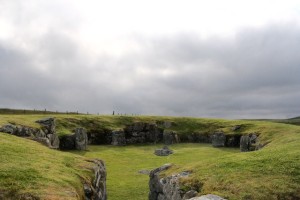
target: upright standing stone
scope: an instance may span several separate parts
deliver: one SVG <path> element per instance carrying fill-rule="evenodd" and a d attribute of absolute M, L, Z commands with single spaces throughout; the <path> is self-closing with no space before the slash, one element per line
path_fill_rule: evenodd
<path fill-rule="evenodd" d="M 86 131 L 84 128 L 76 128 L 75 131 L 75 148 L 78 150 L 85 150 L 87 149 L 88 139 Z"/>
<path fill-rule="evenodd" d="M 247 135 L 243 135 L 240 140 L 240 148 L 241 152 L 246 152 L 250 150 L 250 143 L 251 145 L 250 141 L 250 137 Z"/>

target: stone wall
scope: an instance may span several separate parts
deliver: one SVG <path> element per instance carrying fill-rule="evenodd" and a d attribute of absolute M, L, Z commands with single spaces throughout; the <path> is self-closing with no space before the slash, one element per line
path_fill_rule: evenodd
<path fill-rule="evenodd" d="M 84 189 L 85 196 L 85 200 L 107 200 L 106 180 L 106 178 L 107 174 L 105 165 L 103 161 L 101 160 L 94 160 L 93 162 L 95 163 L 94 170 L 95 175 L 94 176 L 92 183 L 86 183 L 83 185 Z"/>

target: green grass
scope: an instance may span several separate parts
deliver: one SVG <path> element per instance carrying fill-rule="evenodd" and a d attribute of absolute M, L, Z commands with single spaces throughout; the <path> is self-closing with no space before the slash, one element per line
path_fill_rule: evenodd
<path fill-rule="evenodd" d="M 52 150 L 34 141 L 17 137 L 4 133 L 0 133 L 0 186 L 0 199 L 18 199 L 27 194 L 44 199 L 76 199 L 83 194 L 81 181 L 84 179 L 89 180 L 91 176 L 91 170 L 87 169 L 91 167 L 91 163 L 87 162 L 83 157 L 65 152 L 60 152 L 56 150 Z"/>
<path fill-rule="evenodd" d="M 182 167 L 188 164 L 196 163 L 200 160 L 213 158 L 214 159 L 222 159 L 222 157 L 226 155 L 229 157 L 239 153 L 238 149 L 220 148 L 221 149 L 213 148 L 207 144 L 177 144 L 170 147 L 174 150 L 174 154 L 166 157 L 160 157 L 153 154 L 154 150 L 163 146 L 161 145 L 136 145 L 120 147 L 104 145 L 106 146 L 90 146 L 88 152 L 76 152 L 79 154 L 91 158 L 100 158 L 105 160 L 108 174 L 107 181 L 108 195 L 108 199 L 114 200 L 121 199 L 125 199 L 146 200 L 149 190 L 148 186 L 149 176 L 147 175 L 138 173 L 139 170 L 151 170 L 167 163 L 171 163 L 175 164 L 175 168 Z"/>
<path fill-rule="evenodd" d="M 168 175 L 187 170 L 193 172 L 189 178 L 181 180 L 186 189 L 198 184 L 200 194 L 214 193 L 229 199 L 300 199 L 300 126 L 264 121 L 258 121 L 210 119 L 204 119 L 181 117 L 129 116 L 105 116 L 53 114 L 57 121 L 57 134 L 70 134 L 75 127 L 81 126 L 90 130 L 113 129 L 120 129 L 135 121 L 154 122 L 170 121 L 174 125 L 168 129 L 176 131 L 182 138 L 186 138 L 189 133 L 211 133 L 217 130 L 221 130 L 226 134 L 241 134 L 258 133 L 262 144 L 267 144 L 262 150 L 253 152 L 240 153 L 238 149 L 224 148 L 213 148 L 207 144 L 178 144 L 170 147 L 175 151 L 173 155 L 166 157 L 158 157 L 153 154 L 154 150 L 162 145 L 141 145 L 118 147 L 108 145 L 98 146 L 89 146 L 89 151 L 66 153 L 48 149 L 34 142 L 4 134 L 0 134 L 0 149 L 2 153 L 0 159 L 4 161 L 0 163 L 0 190 L 12 193 L 16 190 L 18 194 L 30 192 L 38 196 L 43 190 L 45 194 L 67 195 L 71 190 L 80 194 L 80 185 L 79 176 L 86 177 L 87 171 L 78 167 L 84 163 L 83 158 L 99 158 L 104 160 L 107 166 L 108 175 L 107 182 L 109 199 L 147 199 L 149 176 L 137 173 L 143 169 L 151 170 L 166 163 L 174 163 L 173 167 L 164 174 Z M 41 114 L 25 115 L 0 115 L 0 125 L 8 123 L 20 124 L 35 127 L 39 126 L 33 122 L 41 118 L 50 116 Z M 239 131 L 233 132 L 231 128 L 236 125 L 243 125 Z"/>

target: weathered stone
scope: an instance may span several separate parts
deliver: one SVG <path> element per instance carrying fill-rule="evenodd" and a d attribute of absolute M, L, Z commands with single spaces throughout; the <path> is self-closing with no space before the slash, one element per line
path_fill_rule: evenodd
<path fill-rule="evenodd" d="M 155 143 L 161 141 L 162 141 L 162 137 L 163 131 L 160 127 L 159 129 L 156 124 L 140 122 L 136 122 L 130 125 L 127 125 L 124 129 L 126 141 L 127 144 L 146 143 Z"/>
<path fill-rule="evenodd" d="M 181 196 L 185 195 L 183 191 L 179 188 L 181 188 L 180 182 L 180 178 L 188 176 L 191 173 L 187 172 L 184 172 L 174 175 L 166 177 L 160 178 L 160 172 L 165 170 L 171 167 L 170 163 L 165 165 L 159 168 L 157 168 L 151 171 L 149 177 L 150 177 L 149 184 L 149 190 L 150 188 L 149 196 L 149 200 L 182 200 Z M 191 192 L 186 196 L 192 195 Z"/>
<path fill-rule="evenodd" d="M 241 152 L 246 152 L 250 150 L 250 137 L 247 135 L 243 135 L 240 140 L 240 148 Z"/>
<path fill-rule="evenodd" d="M 75 148 L 78 150 L 85 150 L 87 149 L 88 139 L 86 131 L 84 128 L 76 128 L 75 131 Z"/>
<path fill-rule="evenodd" d="M 225 146 L 226 138 L 226 137 L 223 132 L 215 132 L 212 136 L 212 146 L 215 147 L 223 147 Z"/>
<path fill-rule="evenodd" d="M 164 131 L 163 134 L 163 140 L 165 145 L 170 145 L 175 143 L 179 143 L 180 141 L 179 137 L 176 132 L 172 131 Z"/>
<path fill-rule="evenodd" d="M 0 128 L 0 132 L 8 133 L 11 134 L 16 135 L 18 131 L 18 130 L 17 126 L 11 124 L 7 124 L 5 125 Z"/>
<path fill-rule="evenodd" d="M 54 149 L 58 149 L 59 147 L 60 140 L 59 139 L 57 135 L 55 134 L 48 134 L 47 137 L 49 140 L 49 147 Z"/>
<path fill-rule="evenodd" d="M 125 134 L 124 131 L 120 130 L 118 131 L 113 131 L 112 134 L 112 145 L 121 146 L 127 145 L 126 144 Z"/>
<path fill-rule="evenodd" d="M 95 163 L 94 170 L 95 173 L 94 178 L 91 184 L 85 183 L 83 186 L 83 187 L 85 194 L 85 200 L 107 200 L 106 180 L 106 170 L 104 162 L 101 160 L 94 160 L 93 162 Z"/>
<path fill-rule="evenodd" d="M 55 118 L 43 118 L 45 119 L 38 120 L 35 122 L 41 125 L 42 126 L 42 130 L 44 131 L 46 135 L 51 134 L 55 134 L 55 128 L 56 126 L 55 122 Z"/>
<path fill-rule="evenodd" d="M 38 131 L 31 128 L 23 126 L 19 126 L 21 127 L 18 127 L 17 136 L 24 137 L 34 136 L 34 133 Z"/>
<path fill-rule="evenodd" d="M 154 153 L 155 155 L 160 156 L 167 156 L 174 153 L 172 152 L 174 151 L 170 150 L 167 146 L 165 146 L 161 149 L 156 149 Z"/>
<path fill-rule="evenodd" d="M 211 194 L 206 194 L 208 195 L 203 195 L 199 197 L 195 197 L 188 200 L 227 200 L 219 196 Z"/>
<path fill-rule="evenodd" d="M 192 198 L 196 196 L 197 196 L 198 192 L 194 190 L 189 190 L 191 191 L 186 192 L 183 197 L 182 200 L 187 200 Z"/>
<path fill-rule="evenodd" d="M 149 195 L 149 200 L 158 200 L 159 196 L 163 191 L 161 181 L 160 183 L 159 173 L 162 171 L 169 169 L 172 165 L 170 164 L 166 164 L 162 166 L 151 171 L 149 175 L 150 178 L 149 183 L 149 190 L 150 188 Z"/>

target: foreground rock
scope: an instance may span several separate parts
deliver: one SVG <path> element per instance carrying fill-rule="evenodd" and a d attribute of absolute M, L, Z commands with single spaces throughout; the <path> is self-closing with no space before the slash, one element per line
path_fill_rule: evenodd
<path fill-rule="evenodd" d="M 161 149 L 156 149 L 154 153 L 155 155 L 160 156 L 167 156 L 174 153 L 172 152 L 174 151 L 170 150 L 167 146 L 165 146 Z"/>
<path fill-rule="evenodd" d="M 85 183 L 83 187 L 84 187 L 85 196 L 85 200 L 107 200 L 106 180 L 106 170 L 104 162 L 101 160 L 96 160 L 92 161 L 95 163 L 94 171 L 95 173 L 94 178 L 92 183 Z"/>
<path fill-rule="evenodd" d="M 166 177 L 161 178 L 159 173 L 170 168 L 172 164 L 166 164 L 162 166 L 151 171 L 149 177 L 150 177 L 149 184 L 149 190 L 150 188 L 149 196 L 149 200 L 179 200 L 188 199 L 197 195 L 198 193 L 196 190 L 192 189 L 189 191 L 185 191 L 181 190 L 180 180 L 181 178 L 189 176 L 189 172 L 182 172 L 182 173 Z"/>
<path fill-rule="evenodd" d="M 241 152 L 244 152 L 257 150 L 263 147 L 261 146 L 263 145 L 259 144 L 258 137 L 255 133 L 250 133 L 249 135 L 245 135 L 241 136 L 240 141 L 240 148 Z"/>

